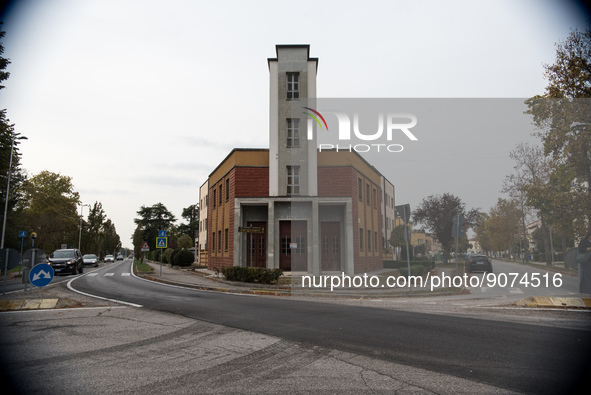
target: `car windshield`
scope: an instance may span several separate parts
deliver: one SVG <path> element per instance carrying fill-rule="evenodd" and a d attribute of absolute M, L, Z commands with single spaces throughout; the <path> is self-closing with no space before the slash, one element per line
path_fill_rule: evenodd
<path fill-rule="evenodd" d="M 113 256 L 111 255 L 107 255 L 106 258 L 113 258 Z"/>
<path fill-rule="evenodd" d="M 92 254 L 87 254 L 86 256 L 85 254 L 83 258 L 86 259 L 96 259 L 97 257 L 96 255 Z"/>
<path fill-rule="evenodd" d="M 472 259 L 476 261 L 488 261 L 488 257 L 486 256 L 473 256 Z"/>
<path fill-rule="evenodd" d="M 52 255 L 53 258 L 68 258 L 75 257 L 75 252 L 73 251 L 55 251 Z"/>

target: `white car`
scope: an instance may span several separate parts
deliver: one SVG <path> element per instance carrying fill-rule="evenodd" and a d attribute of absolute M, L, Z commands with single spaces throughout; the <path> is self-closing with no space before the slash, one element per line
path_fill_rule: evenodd
<path fill-rule="evenodd" d="M 84 266 L 91 265 L 97 267 L 98 267 L 98 261 L 99 261 L 98 257 L 94 254 L 87 254 L 83 256 Z"/>
<path fill-rule="evenodd" d="M 104 259 L 104 261 L 105 263 L 110 262 L 114 262 L 114 256 L 112 255 L 106 255 Z"/>

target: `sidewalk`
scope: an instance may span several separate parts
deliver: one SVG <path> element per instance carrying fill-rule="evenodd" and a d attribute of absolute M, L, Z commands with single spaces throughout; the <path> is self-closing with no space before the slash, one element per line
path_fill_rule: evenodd
<path fill-rule="evenodd" d="M 207 269 L 173 268 L 164 263 L 161 268 L 159 262 L 145 261 L 153 268 L 153 273 L 146 273 L 136 272 L 138 276 L 155 281 L 173 285 L 181 285 L 199 289 L 223 292 L 286 296 L 315 296 L 338 297 L 368 297 L 423 296 L 427 293 L 434 296 L 457 294 L 459 290 L 439 290 L 431 291 L 428 287 L 414 288 L 411 293 L 408 287 L 398 288 L 379 287 L 375 288 L 351 287 L 339 287 L 331 291 L 330 286 L 326 287 L 302 287 L 302 277 L 308 274 L 295 274 L 287 273 L 280 284 L 267 284 L 247 283 L 226 281 L 222 275 L 217 276 L 215 272 Z M 367 273 L 367 277 L 376 276 L 382 276 L 393 271 L 393 269 L 382 269 L 374 272 Z M 291 279 L 291 283 L 284 284 L 285 279 Z M 362 273 L 356 276 L 363 276 Z"/>
<path fill-rule="evenodd" d="M 471 289 L 463 288 L 436 288 L 432 290 L 428 287 L 413 287 L 412 291 L 407 287 L 394 288 L 382 285 L 386 278 L 393 273 L 393 269 L 384 269 L 366 274 L 365 277 L 379 277 L 382 282 L 379 286 L 366 288 L 354 287 L 336 287 L 331 291 L 329 282 L 326 287 L 320 288 L 315 285 L 302 287 L 302 277 L 307 275 L 303 273 L 288 273 L 282 277 L 279 284 L 264 284 L 233 282 L 226 281 L 220 273 L 219 278 L 213 270 L 190 268 L 173 268 L 165 264 L 161 265 L 157 262 L 145 261 L 154 271 L 147 273 L 136 272 L 137 276 L 150 280 L 171 285 L 181 286 L 210 291 L 234 293 L 280 296 L 316 297 L 358 299 L 372 299 L 406 297 L 424 297 L 469 294 Z M 70 290 L 68 294 L 57 294 L 47 291 L 44 298 L 36 298 L 34 294 L 19 293 L 0 297 L 0 311 L 23 310 L 71 307 L 83 307 L 93 304 L 87 300 L 79 302 L 75 300 L 79 295 L 73 298 Z M 591 298 L 583 297 L 540 297 L 531 296 L 517 301 L 514 305 L 525 307 L 562 308 L 591 309 Z M 454 269 L 440 268 L 447 275 L 453 275 Z M 341 277 L 341 274 L 333 273 L 333 277 Z M 364 277 L 364 274 L 357 274 L 357 279 Z M 318 275 L 315 280 L 320 281 Z"/>

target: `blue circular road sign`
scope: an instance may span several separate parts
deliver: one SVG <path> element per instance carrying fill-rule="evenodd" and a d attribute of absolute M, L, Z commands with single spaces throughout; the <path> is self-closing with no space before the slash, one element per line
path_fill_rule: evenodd
<path fill-rule="evenodd" d="M 54 272 L 51 266 L 45 263 L 41 263 L 34 266 L 30 271 L 29 276 L 29 280 L 32 285 L 36 287 L 43 287 L 49 284 L 52 280 L 54 276 Z"/>

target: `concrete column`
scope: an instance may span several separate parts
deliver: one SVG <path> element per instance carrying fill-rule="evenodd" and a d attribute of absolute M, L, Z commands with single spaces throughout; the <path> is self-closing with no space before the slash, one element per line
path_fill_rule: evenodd
<path fill-rule="evenodd" d="M 276 238 L 275 225 L 275 214 L 274 201 L 268 201 L 268 210 L 266 235 L 267 239 L 266 243 L 267 251 L 267 258 L 266 267 L 269 269 L 279 268 L 279 262 L 275 258 L 275 246 L 278 245 L 275 239 Z"/>
<path fill-rule="evenodd" d="M 345 230 L 344 239 L 345 245 L 343 250 L 344 254 L 344 270 L 345 274 L 350 275 L 354 275 L 354 248 L 355 248 L 353 240 L 353 221 L 358 219 L 353 217 L 352 202 L 351 200 L 347 200 L 345 207 Z"/>
<path fill-rule="evenodd" d="M 235 199 L 234 216 L 234 229 L 233 246 L 234 250 L 233 259 L 233 266 L 241 266 L 243 261 L 243 246 L 242 242 L 243 240 L 242 233 L 239 232 L 238 229 L 242 224 L 242 213 L 240 201 L 239 199 Z"/>
<path fill-rule="evenodd" d="M 312 259 L 308 261 L 312 264 L 308 264 L 308 273 L 312 273 L 315 277 L 320 275 L 320 253 L 319 242 L 320 232 L 319 213 L 318 200 L 314 199 L 312 202 L 312 213 L 311 218 L 309 222 L 311 222 L 311 239 L 312 243 L 308 242 L 308 244 L 312 246 Z"/>

